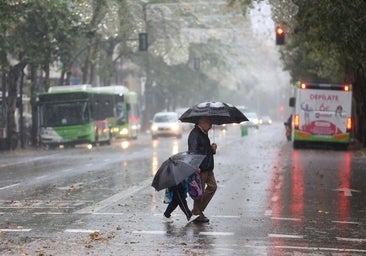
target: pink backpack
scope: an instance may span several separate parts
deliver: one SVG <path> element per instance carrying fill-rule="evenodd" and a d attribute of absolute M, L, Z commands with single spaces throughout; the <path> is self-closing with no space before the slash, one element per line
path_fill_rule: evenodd
<path fill-rule="evenodd" d="M 188 187 L 188 192 L 191 198 L 194 200 L 201 198 L 203 193 L 201 186 L 201 182 L 199 174 L 195 173 L 193 173 L 188 179 L 188 183 L 189 189 Z"/>

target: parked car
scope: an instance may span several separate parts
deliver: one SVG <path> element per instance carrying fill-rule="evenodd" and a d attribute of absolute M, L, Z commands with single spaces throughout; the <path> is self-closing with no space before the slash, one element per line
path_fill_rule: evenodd
<path fill-rule="evenodd" d="M 254 112 L 245 112 L 244 115 L 250 120 L 248 121 L 242 122 L 241 125 L 244 125 L 248 127 L 256 127 L 254 128 L 259 129 L 259 119 L 256 113 Z"/>
<path fill-rule="evenodd" d="M 269 125 L 273 124 L 272 123 L 272 119 L 268 116 L 262 116 L 259 121 L 260 124 Z"/>
<path fill-rule="evenodd" d="M 157 139 L 158 137 L 165 136 L 174 136 L 178 138 L 182 138 L 183 129 L 181 121 L 178 120 L 179 116 L 176 112 L 159 112 L 154 115 L 151 125 L 151 133 L 152 139 Z"/>

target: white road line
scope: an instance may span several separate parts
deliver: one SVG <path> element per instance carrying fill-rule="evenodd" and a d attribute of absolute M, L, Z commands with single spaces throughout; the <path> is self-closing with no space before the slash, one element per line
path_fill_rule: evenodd
<path fill-rule="evenodd" d="M 240 216 L 234 215 L 215 215 L 211 217 L 215 218 L 240 218 Z"/>
<path fill-rule="evenodd" d="M 125 213 L 114 213 L 110 212 L 112 213 L 102 212 L 98 212 L 100 213 L 91 213 L 94 215 L 125 215 Z"/>
<path fill-rule="evenodd" d="M 293 221 L 301 221 L 301 219 L 297 218 L 292 218 L 278 217 L 271 217 L 271 219 L 278 220 Z"/>
<path fill-rule="evenodd" d="M 309 251 L 315 251 L 319 252 L 323 251 L 342 252 L 361 253 L 365 253 L 366 251 L 366 250 L 356 249 L 337 248 L 325 247 L 310 247 L 292 246 L 270 246 L 267 248 L 285 249 L 291 249 Z"/>
<path fill-rule="evenodd" d="M 49 176 L 50 175 L 45 175 L 41 176 L 35 178 L 38 180 L 43 179 Z"/>
<path fill-rule="evenodd" d="M 32 230 L 30 229 L 26 229 L 21 228 L 17 229 L 0 229 L 0 231 L 5 232 L 28 232 Z"/>
<path fill-rule="evenodd" d="M 160 230 L 150 231 L 143 230 L 141 231 L 134 231 L 131 233 L 136 234 L 148 234 L 159 235 L 163 235 L 167 233 L 166 231 L 158 231 Z"/>
<path fill-rule="evenodd" d="M 334 223 L 347 224 L 359 225 L 362 223 L 360 222 L 356 222 L 342 221 L 331 221 Z"/>
<path fill-rule="evenodd" d="M 27 163 L 30 161 L 27 159 L 19 161 L 18 162 L 2 164 L 1 163 L 0 168 L 12 166 L 22 164 Z M 33 162 L 47 158 L 49 158 L 54 157 L 52 156 L 56 154 L 49 154 L 51 155 L 43 156 L 30 159 L 33 161 L 31 162 Z"/>
<path fill-rule="evenodd" d="M 151 185 L 151 179 L 149 178 L 137 185 L 125 190 L 118 193 L 106 199 L 99 202 L 94 205 L 87 207 L 86 207 L 75 212 L 75 213 L 80 214 L 91 214 L 99 211 L 106 207 L 115 203 L 123 199 L 124 198 L 129 197 L 144 188 Z"/>
<path fill-rule="evenodd" d="M 265 212 L 265 216 L 271 216 L 272 214 L 272 210 L 266 210 Z"/>
<path fill-rule="evenodd" d="M 233 236 L 234 234 L 234 232 L 199 232 L 199 235 L 210 236 Z"/>
<path fill-rule="evenodd" d="M 274 202 L 278 201 L 278 196 L 273 196 L 271 199 L 272 202 Z"/>
<path fill-rule="evenodd" d="M 32 214 L 37 215 L 63 215 L 66 213 L 60 212 L 35 212 Z"/>
<path fill-rule="evenodd" d="M 67 229 L 63 231 L 66 233 L 90 233 L 99 232 L 99 230 L 95 230 L 79 229 Z"/>
<path fill-rule="evenodd" d="M 340 237 L 336 237 L 337 240 L 340 241 L 355 242 L 362 243 L 366 242 L 366 239 L 358 238 L 350 238 Z"/>
<path fill-rule="evenodd" d="M 295 239 L 303 239 L 303 236 L 301 235 L 295 235 L 279 234 L 268 234 L 268 237 L 273 238 L 280 238 Z"/>
<path fill-rule="evenodd" d="M 0 190 L 3 190 L 14 187 L 19 185 L 21 183 L 15 183 L 17 184 L 8 185 L 10 186 L 1 187 Z"/>

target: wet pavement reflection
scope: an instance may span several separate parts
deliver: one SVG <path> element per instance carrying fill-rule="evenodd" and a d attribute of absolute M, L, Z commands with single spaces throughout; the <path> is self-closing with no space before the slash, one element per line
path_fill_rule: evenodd
<path fill-rule="evenodd" d="M 198 255 L 339 255 L 366 255 L 365 202 L 363 197 L 365 182 L 364 166 L 366 159 L 362 152 L 315 149 L 305 149 L 293 150 L 291 145 L 282 134 L 282 123 L 248 130 L 248 136 L 241 136 L 239 126 L 231 126 L 225 131 L 216 131 L 210 135 L 218 145 L 215 173 L 218 183 L 218 189 L 205 214 L 211 221 L 206 224 L 186 223 L 185 217 L 178 208 L 173 214 L 174 223 L 162 223 L 161 218 L 166 205 L 163 200 L 164 193 L 155 191 L 151 186 L 152 178 L 162 162 L 169 156 L 186 150 L 187 133 L 182 139 L 164 138 L 153 140 L 147 135 L 136 141 L 116 141 L 112 146 L 89 149 L 59 149 L 54 152 L 39 152 L 25 156 L 32 164 L 22 163 L 25 155 L 0 157 L 0 167 L 4 175 L 0 187 L 0 251 L 2 255 Z M 192 206 L 192 199 L 187 202 Z"/>

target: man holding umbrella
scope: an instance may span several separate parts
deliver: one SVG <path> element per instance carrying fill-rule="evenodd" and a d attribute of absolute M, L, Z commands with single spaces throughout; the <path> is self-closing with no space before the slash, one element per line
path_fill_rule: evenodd
<path fill-rule="evenodd" d="M 189 135 L 188 140 L 188 151 L 198 154 L 207 155 L 203 161 L 200 166 L 200 173 L 201 183 L 203 194 L 201 198 L 195 200 L 193 205 L 192 214 L 201 216 L 193 222 L 209 222 L 209 220 L 203 213 L 203 212 L 214 195 L 217 188 L 217 185 L 213 170 L 214 168 L 214 158 L 213 156 L 216 152 L 217 146 L 214 142 L 212 145 L 208 136 L 208 132 L 212 127 L 212 120 L 208 117 L 201 117 L 198 121 L 198 123 L 192 130 Z"/>
<path fill-rule="evenodd" d="M 213 155 L 216 154 L 217 146 L 215 143 L 211 143 L 207 132 L 212 128 L 212 124 L 221 125 L 221 124 L 238 123 L 245 121 L 249 119 L 239 110 L 234 106 L 230 104 L 222 102 L 202 102 L 190 108 L 180 116 L 179 120 L 183 122 L 195 123 L 195 126 L 190 133 L 188 139 L 188 150 L 197 154 L 205 155 L 203 162 L 199 165 L 200 171 L 201 184 L 203 192 L 203 196 L 199 199 L 194 201 L 192 212 L 195 215 L 201 215 L 194 222 L 209 222 L 209 220 L 203 213 L 216 191 L 217 185 L 213 170 L 214 170 L 214 159 Z"/>

